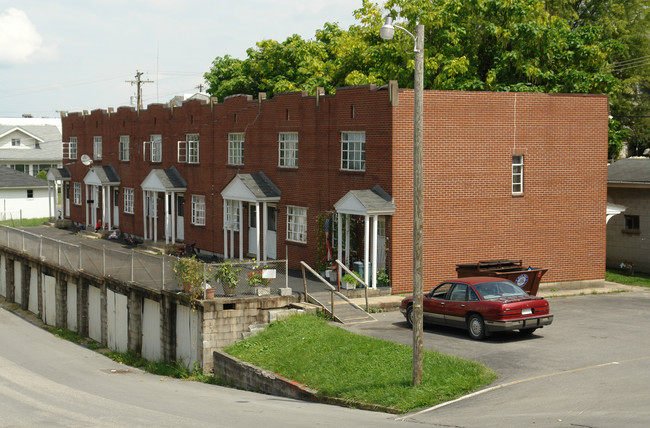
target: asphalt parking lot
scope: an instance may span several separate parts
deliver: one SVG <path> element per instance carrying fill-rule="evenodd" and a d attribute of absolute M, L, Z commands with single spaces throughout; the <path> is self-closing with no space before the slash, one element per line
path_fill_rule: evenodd
<path fill-rule="evenodd" d="M 528 426 L 646 427 L 650 425 L 650 324 L 650 290 L 640 289 L 634 292 L 550 298 L 550 303 L 555 323 L 527 337 L 520 337 L 516 332 L 501 333 L 480 342 L 471 340 L 465 331 L 435 326 L 424 326 L 424 349 L 437 351 L 479 362 L 495 370 L 501 376 L 483 391 L 455 402 L 405 416 L 407 420 L 443 426 L 465 427 Z M 412 341 L 412 333 L 399 311 L 376 314 L 377 322 L 345 326 L 348 330 L 409 345 Z"/>

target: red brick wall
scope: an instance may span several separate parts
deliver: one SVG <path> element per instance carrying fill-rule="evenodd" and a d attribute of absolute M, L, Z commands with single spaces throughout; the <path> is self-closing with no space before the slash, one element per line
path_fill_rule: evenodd
<path fill-rule="evenodd" d="M 277 256 L 284 259 L 286 247 L 292 268 L 298 268 L 300 259 L 314 265 L 316 250 L 316 220 L 319 213 L 333 209 L 333 204 L 350 190 L 369 189 L 378 184 L 394 197 L 397 210 L 388 223 L 393 292 L 409 292 L 412 288 L 412 170 L 413 90 L 400 90 L 398 107 L 391 107 L 387 91 L 365 86 L 339 89 L 336 95 L 321 97 L 317 107 L 316 98 L 300 93 L 279 94 L 261 103 L 247 96 L 233 96 L 214 106 L 194 101 L 173 109 L 153 104 L 139 113 L 130 108 L 120 108 L 113 114 L 97 109 L 87 116 L 74 113 L 63 119 L 63 138 L 78 137 L 79 153 L 92 154 L 92 136 L 102 134 L 104 157 L 94 165 L 113 165 L 121 176 L 121 186 L 135 189 L 135 214 L 123 214 L 123 194 L 120 190 L 120 229 L 143 237 L 142 182 L 152 168 L 176 167 L 188 183 L 185 211 L 185 241 L 196 241 L 199 248 L 223 254 L 223 215 L 221 191 L 237 173 L 264 172 L 282 191 L 277 217 Z M 447 277 L 455 277 L 455 264 L 498 258 L 523 259 L 526 264 L 550 269 L 543 281 L 599 279 L 604 278 L 607 135 L 608 104 L 605 96 L 426 91 L 424 115 L 425 183 L 425 289 Z M 366 172 L 341 172 L 340 133 L 344 131 L 366 131 Z M 308 207 L 309 227 L 307 244 L 286 242 L 286 205 Z M 278 132 L 299 132 L 299 168 L 278 168 Z M 200 164 L 177 164 L 177 141 L 184 140 L 187 133 L 200 133 Z M 244 167 L 227 166 L 227 135 L 232 132 L 245 132 Z M 163 161 L 159 165 L 142 161 L 142 141 L 148 141 L 150 133 L 163 135 Z M 511 154 L 524 154 L 524 196 L 511 195 Z M 206 195 L 206 226 L 191 226 L 191 194 Z M 119 135 L 130 135 L 130 162 L 118 161 Z M 82 182 L 88 168 L 74 161 L 68 164 L 75 182 Z M 85 206 L 72 206 L 72 220 L 85 222 Z M 162 198 L 159 203 L 158 240 L 164 240 Z M 247 210 L 245 206 L 243 233 L 247 234 Z M 235 254 L 239 254 L 235 235 Z"/>
<path fill-rule="evenodd" d="M 608 102 L 605 96 L 426 91 L 424 106 L 424 172 L 425 188 L 424 263 L 425 291 L 443 279 L 456 276 L 455 265 L 499 258 L 522 259 L 527 265 L 551 269 L 542 279 L 546 282 L 604 279 L 607 139 Z M 394 178 L 393 194 L 397 207 L 393 220 L 393 269 L 401 273 L 393 282 L 394 292 L 412 291 L 412 139 L 413 91 L 401 91 L 399 105 L 393 118 L 395 131 L 393 164 Z M 524 155 L 524 196 L 512 196 L 511 191 L 511 157 L 513 153 Z"/>

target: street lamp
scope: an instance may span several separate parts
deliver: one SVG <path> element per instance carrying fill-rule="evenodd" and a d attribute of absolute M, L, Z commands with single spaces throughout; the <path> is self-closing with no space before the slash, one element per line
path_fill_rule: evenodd
<path fill-rule="evenodd" d="M 413 313 L 412 317 L 413 331 L 413 365 L 412 382 L 414 386 L 420 384 L 423 374 L 423 238 L 424 202 L 423 171 L 423 77 L 424 55 L 424 25 L 416 23 L 416 34 L 414 35 L 403 27 L 393 24 L 393 18 L 388 16 L 380 30 L 381 39 L 390 40 L 394 37 L 395 28 L 402 30 L 411 36 L 414 42 L 414 123 L 413 166 L 413 298 Z"/>

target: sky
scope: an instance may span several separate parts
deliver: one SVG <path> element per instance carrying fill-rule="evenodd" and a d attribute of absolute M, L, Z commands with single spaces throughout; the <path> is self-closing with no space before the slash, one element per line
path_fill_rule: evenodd
<path fill-rule="evenodd" d="M 143 72 L 142 79 L 154 82 L 142 84 L 143 104 L 165 103 L 175 96 L 198 92 L 198 86 L 205 83 L 202 75 L 208 71 L 214 58 L 226 55 L 244 59 L 248 48 L 254 47 L 256 42 L 267 39 L 282 41 L 295 33 L 306 39 L 313 39 L 316 31 L 327 22 L 338 22 L 344 30 L 357 23 L 352 12 L 361 7 L 361 0 L 86 0 L 0 0 L 0 117 L 21 117 L 24 113 L 36 117 L 60 117 L 60 111 L 77 112 L 131 105 L 131 100 L 136 94 L 136 85 L 126 82 L 134 80 L 137 71 Z"/>

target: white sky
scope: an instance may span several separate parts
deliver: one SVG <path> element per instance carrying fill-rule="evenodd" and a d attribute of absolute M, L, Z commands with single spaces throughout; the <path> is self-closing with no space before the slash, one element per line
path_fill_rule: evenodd
<path fill-rule="evenodd" d="M 156 82 L 143 84 L 143 104 L 168 102 L 173 96 L 196 92 L 215 57 L 227 55 L 245 59 L 247 49 L 264 39 L 283 41 L 293 33 L 310 40 L 326 22 L 338 22 L 344 30 L 356 22 L 352 11 L 361 7 L 361 0 L 60 0 L 0 0 L 0 117 L 19 117 L 23 114 L 31 114 L 35 117 L 59 117 L 58 110 L 78 111 L 129 105 L 131 96 L 135 95 L 136 87 L 124 81 L 134 80 L 136 70 L 144 72 L 143 79 Z"/>

